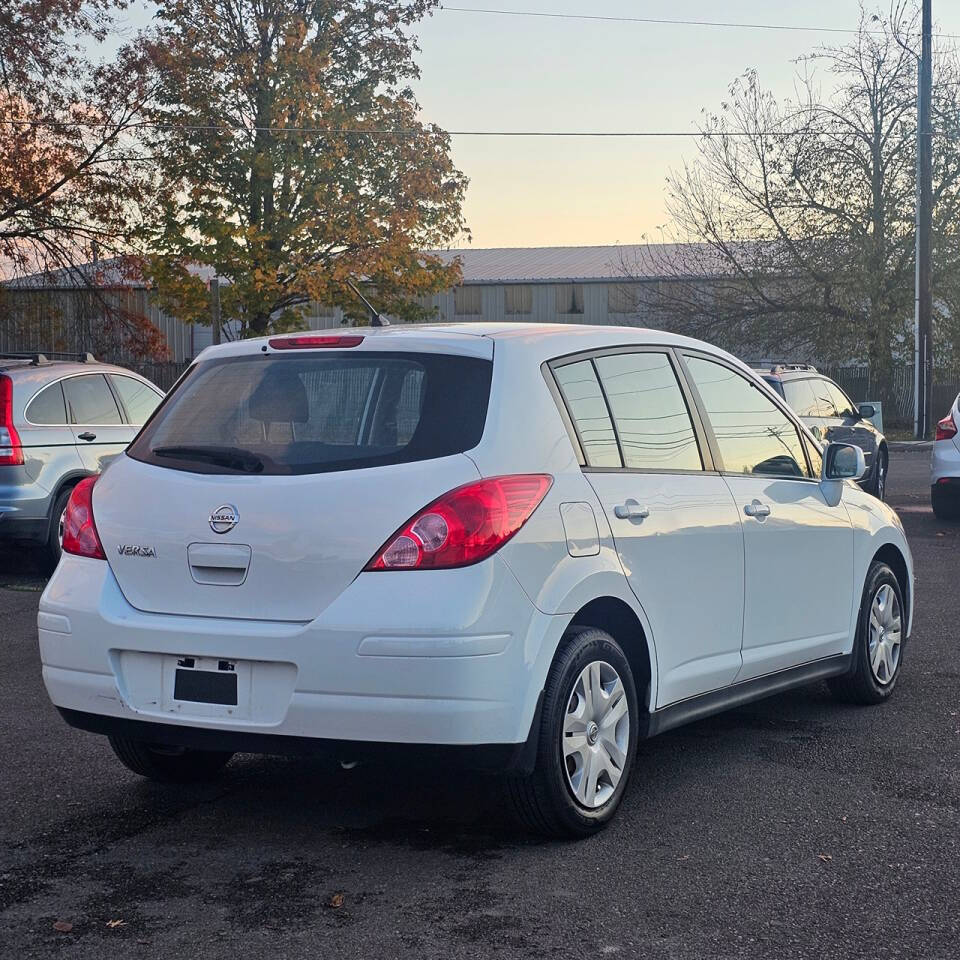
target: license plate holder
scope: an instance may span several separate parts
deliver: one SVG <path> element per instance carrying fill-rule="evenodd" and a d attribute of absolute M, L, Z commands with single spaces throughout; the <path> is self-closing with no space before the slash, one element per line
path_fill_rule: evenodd
<path fill-rule="evenodd" d="M 253 662 L 186 654 L 182 655 L 166 655 L 163 659 L 160 708 L 164 712 L 198 717 L 242 719 L 250 715 L 252 699 Z"/>
<path fill-rule="evenodd" d="M 237 707 L 238 701 L 238 680 L 235 665 L 231 664 L 228 669 L 207 670 L 177 666 L 174 677 L 174 689 L 173 698 L 177 701 Z"/>

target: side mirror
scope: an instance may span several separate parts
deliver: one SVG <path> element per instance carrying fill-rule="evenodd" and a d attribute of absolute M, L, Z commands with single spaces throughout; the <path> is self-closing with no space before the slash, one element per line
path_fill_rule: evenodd
<path fill-rule="evenodd" d="M 866 474 L 866 467 L 864 455 L 861 448 L 850 444 L 838 443 L 829 443 L 826 447 L 824 454 L 822 479 L 831 481 L 851 479 L 859 480 Z"/>
<path fill-rule="evenodd" d="M 872 420 L 876 414 L 876 408 L 871 404 L 866 403 L 858 405 L 858 412 L 860 417 L 865 420 Z"/>

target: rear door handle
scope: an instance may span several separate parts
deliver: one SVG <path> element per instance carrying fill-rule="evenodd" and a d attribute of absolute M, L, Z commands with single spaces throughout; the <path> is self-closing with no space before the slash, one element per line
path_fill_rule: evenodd
<path fill-rule="evenodd" d="M 617 518 L 622 519 L 644 519 L 649 517 L 649 509 L 642 507 L 636 500 L 628 499 L 625 503 L 614 507 L 614 513 Z"/>
<path fill-rule="evenodd" d="M 78 438 L 85 441 L 92 441 L 96 439 L 96 434 L 88 431 L 78 434 Z"/>
<path fill-rule="evenodd" d="M 747 516 L 756 518 L 761 521 L 771 514 L 771 510 L 769 505 L 762 503 L 758 500 L 753 500 L 751 503 L 744 506 L 744 512 Z"/>

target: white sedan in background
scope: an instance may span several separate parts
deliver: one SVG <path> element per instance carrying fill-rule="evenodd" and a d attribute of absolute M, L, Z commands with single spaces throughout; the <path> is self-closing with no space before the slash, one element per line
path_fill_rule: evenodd
<path fill-rule="evenodd" d="M 943 520 L 960 520 L 960 433 L 957 428 L 960 423 L 960 397 L 958 397 L 948 414 L 937 425 L 936 438 L 933 449 L 931 483 L 931 497 L 933 510 L 937 518 Z"/>

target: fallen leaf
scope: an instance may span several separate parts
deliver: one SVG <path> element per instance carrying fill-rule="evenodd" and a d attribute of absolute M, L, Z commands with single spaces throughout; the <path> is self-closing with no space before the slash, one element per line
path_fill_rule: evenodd
<path fill-rule="evenodd" d="M 58 920 L 53 923 L 53 929 L 58 932 L 63 933 L 70 933 L 73 929 L 73 924 L 66 921 Z"/>
<path fill-rule="evenodd" d="M 818 856 L 819 859 L 824 862 L 829 862 L 833 859 L 832 855 L 820 853 Z"/>
<path fill-rule="evenodd" d="M 334 909 L 338 909 L 342 907 L 344 903 L 344 894 L 340 893 L 336 893 L 331 898 L 328 905 Z"/>
<path fill-rule="evenodd" d="M 125 925 L 125 921 L 121 919 L 114 919 L 107 921 L 106 926 L 109 928 L 117 928 Z"/>

